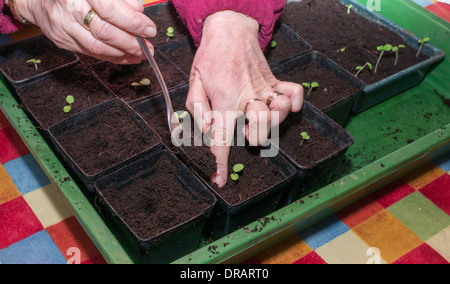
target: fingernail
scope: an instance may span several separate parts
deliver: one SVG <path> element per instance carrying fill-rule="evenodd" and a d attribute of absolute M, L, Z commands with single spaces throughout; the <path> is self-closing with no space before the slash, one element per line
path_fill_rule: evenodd
<path fill-rule="evenodd" d="M 157 32 L 155 28 L 151 26 L 150 26 L 146 28 L 145 27 L 144 34 L 145 36 L 151 38 L 155 37 Z"/>
<path fill-rule="evenodd" d="M 216 183 L 219 187 L 223 187 L 226 183 L 226 179 L 225 181 L 220 175 L 217 175 L 215 178 L 214 183 Z"/>

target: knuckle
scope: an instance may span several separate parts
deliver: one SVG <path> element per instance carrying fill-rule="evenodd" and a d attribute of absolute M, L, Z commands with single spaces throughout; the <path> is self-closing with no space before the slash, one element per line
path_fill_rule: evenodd
<path fill-rule="evenodd" d="M 94 32 L 97 38 L 102 41 L 107 41 L 107 42 L 111 41 L 114 37 L 114 26 L 113 26 L 106 22 L 102 22 L 98 24 L 98 26 L 94 29 L 95 31 Z"/>
<path fill-rule="evenodd" d="M 89 49 L 90 52 L 94 55 L 103 55 L 105 52 L 105 48 L 104 44 L 100 41 L 98 40 L 94 40 Z"/>
<path fill-rule="evenodd" d="M 109 21 L 114 18 L 115 14 L 116 16 L 116 11 L 117 7 L 116 5 L 117 1 L 103 0 L 102 0 L 97 2 L 99 2 L 99 4 L 95 6 L 98 6 L 96 10 L 99 14 L 104 20 Z"/>
<path fill-rule="evenodd" d="M 138 13 L 135 13 L 130 19 L 128 25 L 128 29 L 131 31 L 135 32 L 144 27 L 144 25 L 142 22 L 141 18 Z"/>

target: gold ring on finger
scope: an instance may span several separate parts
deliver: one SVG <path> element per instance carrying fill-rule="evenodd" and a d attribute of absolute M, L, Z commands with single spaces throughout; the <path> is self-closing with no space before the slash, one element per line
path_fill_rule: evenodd
<path fill-rule="evenodd" d="M 91 22 L 96 15 L 97 15 L 96 11 L 92 8 L 87 14 L 84 19 L 83 26 L 89 31 L 91 30 L 90 27 Z"/>
<path fill-rule="evenodd" d="M 267 101 L 267 106 L 270 106 L 273 101 L 279 96 L 285 95 L 283 93 L 275 90 L 269 97 Z"/>

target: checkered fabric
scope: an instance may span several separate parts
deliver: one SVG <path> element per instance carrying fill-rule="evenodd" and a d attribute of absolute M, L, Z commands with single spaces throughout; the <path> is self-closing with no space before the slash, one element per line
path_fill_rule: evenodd
<path fill-rule="evenodd" d="M 371 195 L 246 261 L 245 263 L 407 263 L 450 263 L 450 153 L 444 156 L 409 174 Z M 84 231 L 66 204 L 62 195 L 56 186 L 52 184 L 9 123 L 3 113 L 0 111 L 0 263 L 50 263 L 54 264 L 67 263 L 105 263 L 100 253 Z M 450 6 L 432 0 L 412 0 L 450 22 Z M 36 33 L 38 29 L 28 26 L 18 34 L 10 36 L 0 36 L 0 44 L 20 39 Z"/>

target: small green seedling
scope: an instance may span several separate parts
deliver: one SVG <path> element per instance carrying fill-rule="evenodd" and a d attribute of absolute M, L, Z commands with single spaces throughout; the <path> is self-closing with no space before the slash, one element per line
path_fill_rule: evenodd
<path fill-rule="evenodd" d="M 426 37 L 418 41 L 421 44 L 419 49 L 416 55 L 417 58 L 421 52 L 422 49 L 424 44 L 429 42 L 430 38 L 428 37 Z"/>
<path fill-rule="evenodd" d="M 395 52 L 396 57 L 394 65 L 397 65 L 399 53 L 400 48 L 405 48 L 405 45 L 399 44 L 401 45 L 395 46 L 392 47 L 392 51 Z"/>
<path fill-rule="evenodd" d="M 316 82 L 309 83 L 305 82 L 306 83 L 302 83 L 303 86 L 309 89 L 308 90 L 307 96 L 309 96 L 314 88 L 318 88 L 319 86 L 320 85 Z"/>
<path fill-rule="evenodd" d="M 167 41 L 168 39 L 169 41 L 169 39 L 174 37 L 174 31 L 175 31 L 173 27 L 168 27 L 167 30 L 166 34 L 168 37 Z"/>
<path fill-rule="evenodd" d="M 391 44 L 386 44 L 383 46 L 378 46 L 377 49 L 379 51 L 381 51 L 380 55 L 378 59 L 377 64 L 376 64 L 374 73 L 376 73 L 380 62 L 381 62 L 381 59 L 385 52 L 391 51 L 393 47 Z"/>
<path fill-rule="evenodd" d="M 233 166 L 233 172 L 230 176 L 233 181 L 237 182 L 239 180 L 240 176 L 242 173 L 244 169 L 244 165 L 242 164 L 237 164 Z"/>
<path fill-rule="evenodd" d="M 174 113 L 174 114 L 177 119 L 179 123 L 179 124 L 183 124 L 184 120 L 188 114 L 188 113 L 189 112 L 185 111 L 181 114 L 180 114 L 177 112 Z"/>
<path fill-rule="evenodd" d="M 355 77 L 357 77 L 360 73 L 366 66 L 371 70 L 373 69 L 373 67 L 371 63 L 370 62 L 366 62 L 363 66 L 357 66 L 355 69 L 357 70 L 357 74 L 356 72 Z"/>
<path fill-rule="evenodd" d="M 347 47 L 342 47 L 344 48 L 339 48 L 341 49 L 337 50 L 338 54 L 340 52 L 341 53 L 345 52 L 346 48 Z"/>
<path fill-rule="evenodd" d="M 300 145 L 303 145 L 304 141 L 309 140 L 311 139 L 310 135 L 306 132 L 301 132 L 301 136 L 302 140 Z"/>
<path fill-rule="evenodd" d="M 271 48 L 275 48 L 277 46 L 277 42 L 273 40 L 270 42 L 270 46 Z"/>
<path fill-rule="evenodd" d="M 351 4 L 349 5 L 345 5 L 347 8 L 347 14 L 350 14 L 350 12 L 353 7 L 353 5 Z"/>
<path fill-rule="evenodd" d="M 151 83 L 150 79 L 146 78 L 143 79 L 138 82 L 135 82 L 131 83 L 131 86 L 136 87 L 149 86 Z"/>
<path fill-rule="evenodd" d="M 66 103 L 67 101 L 68 105 L 64 106 L 63 110 L 65 113 L 69 113 L 71 110 L 71 108 L 75 100 L 73 96 L 72 95 L 68 95 L 66 98 Z"/>
<path fill-rule="evenodd" d="M 35 69 L 38 70 L 38 65 L 39 63 L 40 65 L 41 61 L 40 59 L 32 59 L 25 62 L 28 63 L 33 63 L 35 65 Z"/>

